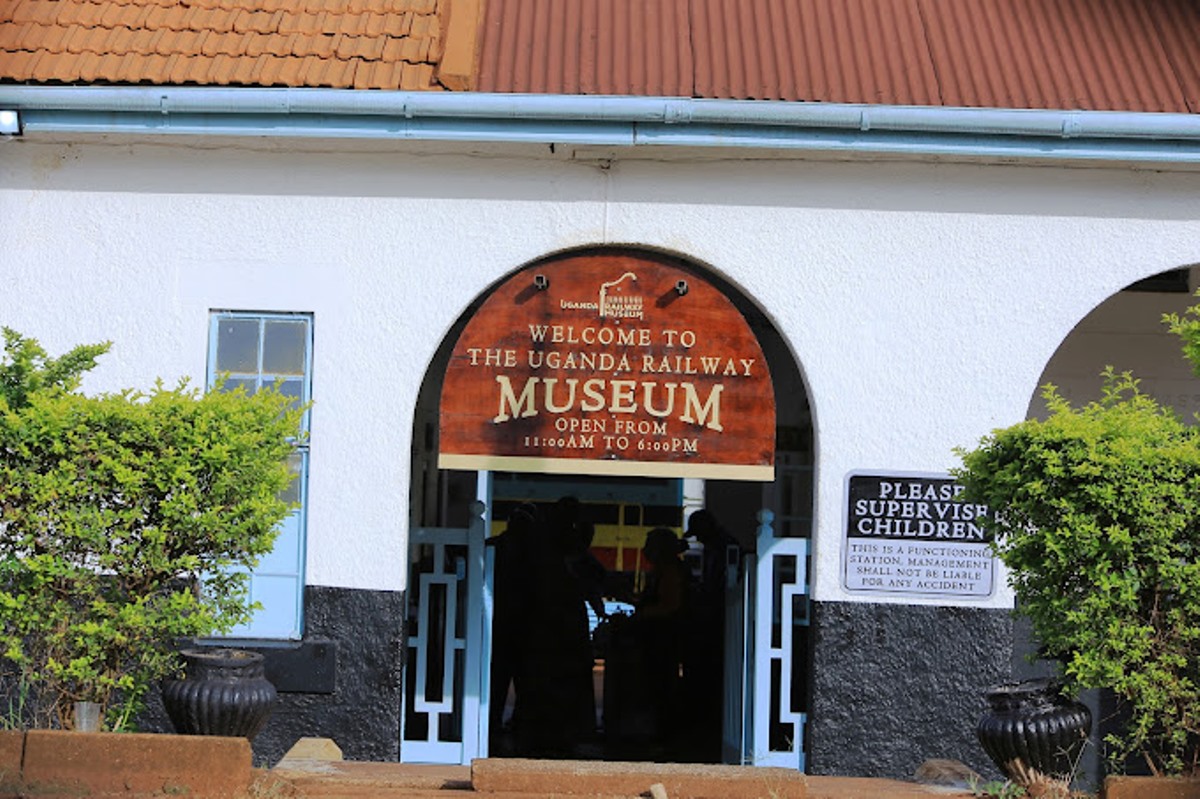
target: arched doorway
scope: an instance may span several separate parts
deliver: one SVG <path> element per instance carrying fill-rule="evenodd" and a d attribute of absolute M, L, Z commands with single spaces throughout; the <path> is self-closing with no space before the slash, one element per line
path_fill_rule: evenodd
<path fill-rule="evenodd" d="M 406 701 L 402 759 L 460 763 L 482 754 L 740 762 L 801 766 L 808 695 L 808 539 L 812 528 L 813 436 L 807 392 L 790 349 L 758 306 L 713 272 L 673 256 L 626 248 L 597 248 L 560 254 L 526 265 L 474 301 L 447 336 L 423 380 L 414 431 Z M 503 539 L 517 514 L 531 512 L 541 525 L 558 518 L 564 497 L 576 503 L 575 519 L 593 535 L 587 558 L 603 567 L 602 604 L 595 606 L 585 627 L 592 664 L 590 685 L 593 733 L 523 736 L 520 690 L 499 663 L 512 648 L 498 618 L 507 612 Z M 721 604 L 708 623 L 682 622 L 679 649 L 684 664 L 675 670 L 671 719 L 642 680 L 649 645 L 632 609 L 653 587 L 655 575 L 642 550 L 647 536 L 655 528 L 670 530 L 692 579 L 687 601 L 696 608 L 705 581 L 721 580 Z M 473 320 L 489 317 L 489 302 L 520 306 L 549 299 L 554 311 L 578 312 L 577 324 L 505 320 L 478 339 Z M 726 547 L 684 541 L 688 518 L 706 507 L 727 532 Z M 513 441 L 478 444 L 500 426 L 539 415 L 558 423 L 546 433 L 527 426 Z M 488 425 L 463 434 L 446 416 L 449 407 L 464 415 L 485 407 Z M 759 375 L 767 376 L 765 404 L 738 406 L 738 392 Z M 564 649 L 570 632 L 542 633 L 538 649 Z M 538 573 L 524 571 L 522 586 L 537 581 L 548 569 L 543 558 Z M 556 671 L 550 666 L 534 684 L 556 683 Z M 561 691 L 551 705 L 564 705 L 580 694 Z M 707 445 L 721 453 L 697 466 Z M 680 324 L 662 327 L 663 308 Z M 724 346 L 698 346 L 707 335 Z M 693 320 L 689 306 L 709 309 Z M 580 457 L 563 450 L 592 447 Z M 539 732 L 554 719 L 538 717 Z M 517 655 L 529 656 L 527 637 Z M 542 593 L 531 607 L 548 605 Z M 554 438 L 538 449 L 539 436 Z"/>
<path fill-rule="evenodd" d="M 1160 273 L 1135 282 L 1109 297 L 1084 317 L 1063 341 L 1048 363 L 1039 381 L 1039 387 L 1052 382 L 1075 406 L 1100 398 L 1100 372 L 1110 365 L 1118 372 L 1130 371 L 1141 380 L 1140 388 L 1190 421 L 1200 409 L 1200 385 L 1182 354 L 1179 341 L 1162 322 L 1163 314 L 1180 314 L 1195 301 L 1194 292 L 1200 284 L 1200 268 L 1192 265 Z M 1028 416 L 1037 417 L 1045 413 L 1039 390 L 1032 398 Z"/>
<path fill-rule="evenodd" d="M 1046 418 L 1047 412 L 1041 389 L 1051 383 L 1075 408 L 1101 399 L 1104 369 L 1111 367 L 1118 373 L 1131 372 L 1139 381 L 1139 389 L 1163 405 L 1174 409 L 1184 420 L 1195 424 L 1200 407 L 1200 382 L 1182 352 L 1182 343 L 1162 321 L 1165 314 L 1181 314 L 1196 301 L 1195 292 L 1200 283 L 1200 270 L 1195 266 L 1185 266 L 1140 279 L 1103 300 L 1084 316 L 1065 337 L 1045 367 L 1031 398 L 1026 418 Z M 1089 690 L 1080 697 L 1090 708 L 1096 723 L 1092 731 L 1094 745 L 1085 748 L 1078 768 L 1086 783 L 1100 785 L 1107 770 L 1102 758 L 1105 737 L 1119 728 L 1124 714 L 1108 691 Z M 1013 675 L 1020 679 L 1055 675 L 1060 668 L 1059 664 L 1036 659 L 1039 647 L 1027 618 L 1015 617 Z M 1146 765 L 1138 758 L 1125 765 L 1133 773 L 1140 773 Z"/>

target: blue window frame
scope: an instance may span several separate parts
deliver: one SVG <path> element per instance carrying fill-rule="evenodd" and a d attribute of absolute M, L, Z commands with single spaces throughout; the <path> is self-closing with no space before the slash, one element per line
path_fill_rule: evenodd
<path fill-rule="evenodd" d="M 223 376 L 222 391 L 241 387 L 251 394 L 267 384 L 293 398 L 297 405 L 308 403 L 311 394 L 312 316 L 308 314 L 216 311 L 211 312 L 207 385 L 211 390 Z M 250 572 L 250 596 L 261 605 L 250 623 L 234 628 L 229 636 L 250 639 L 300 639 L 303 631 L 303 601 L 309 447 L 307 438 L 298 443 L 290 460 L 294 479 L 285 496 L 288 501 L 298 503 L 298 507 L 283 521 L 272 552 L 262 557 L 257 567 Z M 309 431 L 310 417 L 306 410 L 302 424 L 305 432 Z"/>

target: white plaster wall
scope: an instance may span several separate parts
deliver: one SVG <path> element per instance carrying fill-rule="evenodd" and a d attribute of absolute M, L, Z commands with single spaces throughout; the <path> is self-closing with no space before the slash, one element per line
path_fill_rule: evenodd
<path fill-rule="evenodd" d="M 712 267 L 754 297 L 792 348 L 810 391 L 817 446 L 815 598 L 852 600 L 839 587 L 845 477 L 852 470 L 940 472 L 954 465 L 953 446 L 974 444 L 988 430 L 1023 418 L 1046 363 L 1075 324 L 1117 289 L 1143 276 L 1200 260 L 1200 175 L 1033 167 L 793 161 L 627 160 L 585 164 L 562 157 L 331 151 L 267 151 L 172 142 L 62 146 L 28 140 L 0 144 L 0 322 L 39 338 L 53 351 L 107 337 L 117 344 L 85 386 L 90 390 L 149 385 L 155 376 L 203 378 L 209 309 L 309 311 L 315 313 L 314 398 L 307 577 L 310 584 L 381 589 L 403 588 L 412 411 L 422 375 L 441 337 L 474 296 L 526 261 L 563 248 L 598 243 L 636 244 L 668 249 Z M 1003 589 L 979 606 L 1005 607 L 1012 599 Z"/>

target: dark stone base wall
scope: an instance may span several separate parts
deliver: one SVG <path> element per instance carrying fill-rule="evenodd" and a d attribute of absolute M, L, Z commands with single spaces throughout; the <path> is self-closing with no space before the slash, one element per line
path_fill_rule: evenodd
<path fill-rule="evenodd" d="M 928 758 L 945 758 L 963 761 L 989 780 L 1000 776 L 977 743 L 974 727 L 988 706 L 983 697 L 986 687 L 1012 679 L 1013 625 L 1010 612 L 1002 610 L 833 602 L 815 602 L 812 609 L 812 696 L 808 730 L 808 773 L 823 775 L 848 775 L 911 779 L 918 766 Z"/>
<path fill-rule="evenodd" d="M 253 742 L 255 765 L 273 765 L 301 737 L 325 737 L 336 741 L 347 760 L 398 761 L 402 702 L 405 593 L 308 586 L 305 590 L 305 635 L 299 645 L 244 647 L 264 654 L 267 677 L 275 683 L 280 695 L 269 721 Z M 153 692 L 139 728 L 149 731 L 171 731 L 157 692 Z"/>

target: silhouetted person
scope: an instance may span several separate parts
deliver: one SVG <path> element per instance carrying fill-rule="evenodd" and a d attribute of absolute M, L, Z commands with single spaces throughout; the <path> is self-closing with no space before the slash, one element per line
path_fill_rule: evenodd
<path fill-rule="evenodd" d="M 691 754 L 698 760 L 717 763 L 721 756 L 724 688 L 725 622 L 727 579 L 730 556 L 741 557 L 736 542 L 721 526 L 709 509 L 700 509 L 688 518 L 686 537 L 694 538 L 703 545 L 701 573 L 694 592 L 694 602 L 689 615 L 684 656 L 685 688 L 688 697 L 689 721 L 688 728 L 692 739 Z"/>
<path fill-rule="evenodd" d="M 530 590 L 530 568 L 538 520 L 537 507 L 524 502 L 512 511 L 505 531 L 485 542 L 495 551 L 494 562 L 491 680 L 491 701 L 489 709 L 490 732 L 494 742 L 501 733 L 507 697 L 511 685 L 515 695 L 512 722 L 514 728 L 519 726 L 520 702 L 525 680 L 521 669 L 526 649 L 527 627 L 525 621 L 532 598 Z"/>
<path fill-rule="evenodd" d="M 688 605 L 688 571 L 680 556 L 686 545 L 669 528 L 653 528 L 647 535 L 642 553 L 653 569 L 647 576 L 646 587 L 637 605 L 634 615 L 642 651 L 646 695 L 654 711 L 654 734 L 662 744 L 669 745 L 681 726 L 679 701 L 680 685 L 681 644 Z"/>
<path fill-rule="evenodd" d="M 578 594 L 578 604 L 584 615 L 574 618 L 575 628 L 570 631 L 569 640 L 577 648 L 578 670 L 575 674 L 575 686 L 571 700 L 577 714 L 578 734 L 585 739 L 593 738 L 596 732 L 596 706 L 593 670 L 595 660 L 586 610 L 589 605 L 599 620 L 607 617 L 603 599 L 603 593 L 606 571 L 590 550 L 594 535 L 594 525 L 581 519 L 581 507 L 577 498 L 569 496 L 559 500 L 552 512 L 556 534 L 562 537 L 566 551 L 565 562 Z"/>
<path fill-rule="evenodd" d="M 568 568 L 568 555 L 576 535 L 577 511 L 568 503 L 556 504 L 547 523 L 538 526 L 531 561 L 531 601 L 527 616 L 528 632 L 524 672 L 528 682 L 522 694 L 520 736 L 522 755 L 552 757 L 570 755 L 581 740 L 594 732 L 594 702 L 589 714 L 583 710 L 590 694 L 592 661 L 591 648 L 586 610 L 580 586 Z"/>

